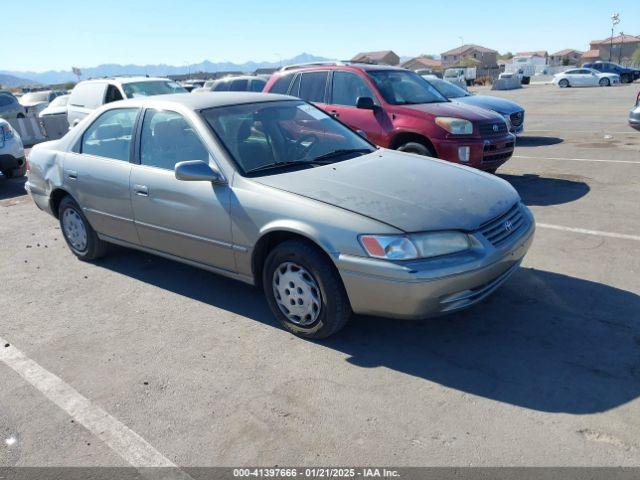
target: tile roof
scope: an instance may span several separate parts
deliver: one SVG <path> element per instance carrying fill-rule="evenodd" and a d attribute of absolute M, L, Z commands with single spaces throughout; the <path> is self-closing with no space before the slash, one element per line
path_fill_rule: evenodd
<path fill-rule="evenodd" d="M 469 45 L 464 45 L 451 50 L 445 52 L 440 55 L 461 55 L 469 51 L 473 51 L 474 50 L 483 53 L 497 53 L 497 51 L 492 49 L 473 44 L 467 44 Z"/>
<path fill-rule="evenodd" d="M 637 36 L 624 34 L 622 35 L 614 36 L 613 38 L 611 37 L 601 40 L 595 40 L 591 42 L 591 45 L 597 45 L 608 44 L 613 41 L 614 44 L 627 43 L 633 43 L 640 42 L 640 36 Z"/>

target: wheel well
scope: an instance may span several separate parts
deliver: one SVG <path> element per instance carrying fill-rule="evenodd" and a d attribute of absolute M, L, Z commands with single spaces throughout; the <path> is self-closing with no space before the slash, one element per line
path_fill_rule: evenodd
<path fill-rule="evenodd" d="M 402 145 L 409 142 L 415 142 L 420 143 L 426 146 L 435 154 L 437 154 L 436 150 L 430 140 L 426 137 L 422 135 L 414 133 L 408 132 L 404 132 L 396 135 L 390 144 L 390 149 L 397 149 Z"/>
<path fill-rule="evenodd" d="M 315 242 L 303 235 L 288 231 L 274 231 L 266 234 L 258 240 L 253 250 L 252 259 L 252 270 L 256 286 L 261 287 L 262 283 L 262 273 L 265 261 L 270 252 L 278 245 L 289 240 L 299 240 L 313 247 L 323 254 L 335 269 L 333 261 L 326 252 Z"/>
<path fill-rule="evenodd" d="M 69 193 L 62 189 L 55 189 L 50 195 L 50 207 L 53 215 L 58 219 L 58 210 L 60 203 L 65 196 L 69 195 Z"/>

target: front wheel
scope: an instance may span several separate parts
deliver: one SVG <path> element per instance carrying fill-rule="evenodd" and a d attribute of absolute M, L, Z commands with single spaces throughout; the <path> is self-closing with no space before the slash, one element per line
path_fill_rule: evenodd
<path fill-rule="evenodd" d="M 620 82 L 623 83 L 631 83 L 632 81 L 631 76 L 628 74 L 622 74 L 620 77 Z"/>
<path fill-rule="evenodd" d="M 569 81 L 566 79 L 561 79 L 558 84 L 560 88 L 566 88 L 570 86 Z"/>
<path fill-rule="evenodd" d="M 404 152 L 411 153 L 437 158 L 437 156 L 430 147 L 422 143 L 418 142 L 408 142 L 401 145 L 396 150 Z"/>
<path fill-rule="evenodd" d="M 107 244 L 99 238 L 87 220 L 78 204 L 69 196 L 65 196 L 60 203 L 58 211 L 60 227 L 66 242 L 73 254 L 81 260 L 89 261 L 105 256 Z"/>
<path fill-rule="evenodd" d="M 305 242 L 297 240 L 290 240 L 277 245 L 269 254 L 264 264 L 262 281 L 265 295 L 271 310 L 284 328 L 298 336 L 311 339 L 320 339 L 328 337 L 344 327 L 352 313 L 347 295 L 338 273 L 328 259 L 315 247 Z"/>
<path fill-rule="evenodd" d="M 600 79 L 599 84 L 602 87 L 606 86 L 610 86 L 610 80 L 607 78 L 602 78 L 604 79 Z"/>

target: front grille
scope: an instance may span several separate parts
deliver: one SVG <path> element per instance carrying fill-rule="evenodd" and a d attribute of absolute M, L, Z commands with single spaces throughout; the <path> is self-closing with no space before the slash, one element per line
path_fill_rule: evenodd
<path fill-rule="evenodd" d="M 515 205 L 502 215 L 484 224 L 480 228 L 480 232 L 493 246 L 497 247 L 505 242 L 520 229 L 526 225 L 526 219 L 518 202 Z"/>
<path fill-rule="evenodd" d="M 494 144 L 488 143 L 484 145 L 483 150 L 483 157 L 481 161 L 483 163 L 491 163 L 499 161 L 505 161 L 509 159 L 513 154 L 514 142 L 508 142 L 504 144 Z"/>
<path fill-rule="evenodd" d="M 520 111 L 514 113 L 510 115 L 510 119 L 512 126 L 517 127 L 521 126 L 524 120 L 524 111 Z"/>
<path fill-rule="evenodd" d="M 507 133 L 507 124 L 503 121 L 494 121 L 492 122 L 487 122 L 479 124 L 479 131 L 480 135 L 484 136 L 488 136 L 503 135 Z"/>

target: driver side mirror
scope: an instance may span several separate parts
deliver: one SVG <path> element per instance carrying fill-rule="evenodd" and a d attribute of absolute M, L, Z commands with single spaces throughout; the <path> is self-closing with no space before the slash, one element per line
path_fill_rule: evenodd
<path fill-rule="evenodd" d="M 374 110 L 378 107 L 375 104 L 374 100 L 370 97 L 358 97 L 357 99 L 356 106 L 359 109 L 363 109 Z"/>
<path fill-rule="evenodd" d="M 207 181 L 215 183 L 223 183 L 224 179 L 220 172 L 212 168 L 205 162 L 201 160 L 194 160 L 190 161 L 184 161 L 176 163 L 174 170 L 175 178 L 182 181 Z"/>

